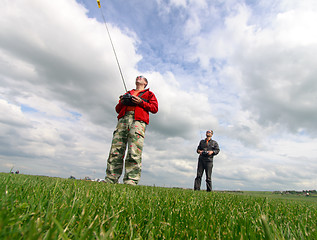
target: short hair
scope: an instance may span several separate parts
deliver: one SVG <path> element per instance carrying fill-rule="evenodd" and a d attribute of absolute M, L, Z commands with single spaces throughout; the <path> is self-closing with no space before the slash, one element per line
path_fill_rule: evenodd
<path fill-rule="evenodd" d="M 148 82 L 147 78 L 143 77 L 146 83 L 145 88 L 148 84 Z"/>

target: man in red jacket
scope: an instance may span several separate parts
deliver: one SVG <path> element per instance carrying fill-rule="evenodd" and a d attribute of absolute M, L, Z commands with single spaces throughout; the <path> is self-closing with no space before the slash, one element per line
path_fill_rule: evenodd
<path fill-rule="evenodd" d="M 125 172 L 123 180 L 124 184 L 137 185 L 141 175 L 141 166 L 142 154 L 145 132 L 146 128 L 149 123 L 149 112 L 155 114 L 158 110 L 158 103 L 154 93 L 144 88 L 147 86 L 148 82 L 146 78 L 142 76 L 138 76 L 136 79 L 136 89 L 127 92 L 125 95 L 121 96 L 119 102 L 115 108 L 118 115 L 118 123 L 113 135 L 112 143 L 107 163 L 106 176 L 105 181 L 109 183 L 117 183 L 123 171 L 123 161 L 127 143 L 128 145 L 128 149 L 127 156 L 125 160 Z"/>

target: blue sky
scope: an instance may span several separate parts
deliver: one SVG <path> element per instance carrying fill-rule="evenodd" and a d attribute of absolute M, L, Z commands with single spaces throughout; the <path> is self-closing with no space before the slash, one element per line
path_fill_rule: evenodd
<path fill-rule="evenodd" d="M 159 112 L 151 116 L 145 139 L 141 184 L 159 186 L 192 188 L 196 172 L 197 160 L 196 148 L 206 129 L 214 129 L 214 139 L 218 141 L 222 152 L 214 159 L 213 178 L 213 188 L 219 190 L 290 190 L 316 189 L 317 155 L 317 108 L 315 103 L 317 94 L 317 30 L 315 26 L 317 19 L 317 3 L 313 0 L 250 1 L 164 0 L 143 1 L 139 0 L 101 0 L 102 7 L 118 56 L 128 88 L 134 88 L 134 79 L 138 74 L 148 77 L 150 89 L 158 96 Z M 1 9 L 0 56 L 0 170 L 7 173 L 12 168 L 22 173 L 64 177 L 74 176 L 78 178 L 103 178 L 112 135 L 117 120 L 114 108 L 124 89 L 99 8 L 96 1 L 80 0 L 47 0 L 11 1 L 5 0 Z"/>

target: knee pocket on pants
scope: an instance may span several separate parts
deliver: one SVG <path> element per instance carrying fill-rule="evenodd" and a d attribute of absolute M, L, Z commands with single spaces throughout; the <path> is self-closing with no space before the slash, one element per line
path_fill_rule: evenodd
<path fill-rule="evenodd" d="M 136 135 L 142 138 L 144 138 L 144 134 L 138 131 L 136 131 Z"/>

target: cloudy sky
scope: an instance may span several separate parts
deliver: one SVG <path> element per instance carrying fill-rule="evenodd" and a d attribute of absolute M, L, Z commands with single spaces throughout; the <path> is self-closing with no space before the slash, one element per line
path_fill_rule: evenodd
<path fill-rule="evenodd" d="M 148 78 L 150 90 L 156 94 L 159 102 L 159 113 L 150 116 L 150 124 L 147 129 L 143 155 L 142 185 L 192 188 L 197 166 L 196 148 L 206 129 L 214 129 L 214 138 L 219 144 L 222 151 L 214 158 L 213 179 L 213 188 L 217 190 L 294 190 L 317 189 L 317 27 L 317 1 L 313 0 L 141 0 L 101 0 L 101 10 L 95 0 L 4 0 L 0 9 L 0 172 L 18 171 L 25 174 L 83 178 L 104 178 L 107 159 L 113 132 L 117 121 L 114 108 L 124 88 L 102 17 L 104 13 L 128 88 L 134 88 L 135 77 L 142 74 Z M 205 175 L 201 184 L 205 190 Z"/>

